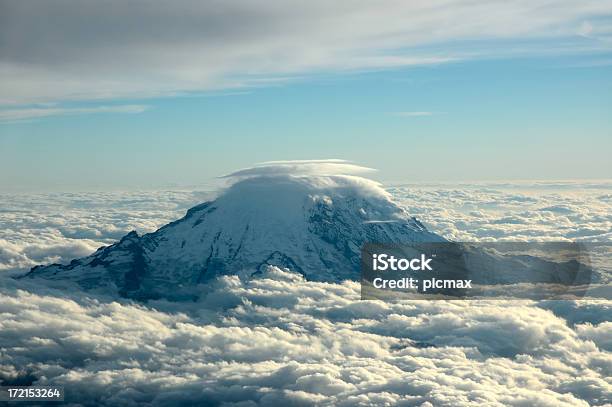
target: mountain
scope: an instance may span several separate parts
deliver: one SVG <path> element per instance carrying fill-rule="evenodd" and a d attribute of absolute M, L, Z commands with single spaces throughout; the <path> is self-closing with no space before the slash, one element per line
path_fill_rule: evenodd
<path fill-rule="evenodd" d="M 318 281 L 337 281 L 360 278 L 360 249 L 365 242 L 398 243 L 444 241 L 442 237 L 430 232 L 417 220 L 406 213 L 377 183 L 352 174 L 365 169 L 337 161 L 298 163 L 276 162 L 229 175 L 233 183 L 215 199 L 190 208 L 183 218 L 162 227 L 158 231 L 140 236 L 132 231 L 112 246 L 102 247 L 90 256 L 75 260 L 66 265 L 55 264 L 34 267 L 25 277 L 72 281 L 86 289 L 109 290 L 127 297 L 142 299 L 172 296 L 220 275 L 235 274 L 245 277 L 262 271 L 266 265 L 274 265 L 302 273 L 308 279 Z"/>

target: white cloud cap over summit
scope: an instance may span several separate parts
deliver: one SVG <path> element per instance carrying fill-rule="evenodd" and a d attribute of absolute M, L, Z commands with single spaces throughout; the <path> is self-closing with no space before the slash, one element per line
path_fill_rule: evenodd
<path fill-rule="evenodd" d="M 267 190 L 275 185 L 281 187 L 288 182 L 300 184 L 314 192 L 340 188 L 352 190 L 363 196 L 375 196 L 389 200 L 391 197 L 381 184 L 373 180 L 363 177 L 364 175 L 374 173 L 375 169 L 358 165 L 345 160 L 337 159 L 324 159 L 318 160 L 269 161 L 261 163 L 249 168 L 239 170 L 221 177 L 230 181 L 230 186 L 235 189 L 239 187 L 243 189 L 245 185 L 257 185 L 261 188 L 264 184 Z"/>
<path fill-rule="evenodd" d="M 324 159 L 322 160 L 299 160 L 277 161 L 270 161 L 261 163 L 249 168 L 239 170 L 224 176 L 221 178 L 246 178 L 268 176 L 327 176 L 350 175 L 360 175 L 374 172 L 377 170 L 355 164 L 348 161 L 339 159 Z"/>

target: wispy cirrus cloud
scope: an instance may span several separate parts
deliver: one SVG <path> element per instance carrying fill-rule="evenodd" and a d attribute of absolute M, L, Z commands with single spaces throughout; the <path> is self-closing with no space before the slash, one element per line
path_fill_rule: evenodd
<path fill-rule="evenodd" d="M 301 76 L 319 72 L 391 68 L 437 64 L 464 59 L 516 54 L 512 41 L 520 41 L 522 53 L 541 53 L 543 49 L 563 49 L 582 53 L 586 49 L 611 49 L 611 42 L 601 41 L 601 36 L 607 36 L 612 7 L 612 1 L 590 0 L 581 1 L 561 0 L 551 4 L 547 0 L 478 2 L 459 0 L 436 0 L 425 2 L 389 1 L 384 5 L 368 2 L 289 1 L 281 2 L 266 0 L 254 3 L 248 1 L 222 2 L 186 0 L 169 3 L 135 0 L 128 3 L 118 0 L 85 3 L 74 0 L 35 2 L 3 2 L 0 20 L 0 104 L 23 105 L 53 101 L 153 97 L 262 85 L 277 78 Z"/>
<path fill-rule="evenodd" d="M 404 112 L 396 112 L 392 113 L 393 115 L 403 117 L 423 117 L 432 116 L 436 114 L 438 114 L 437 113 L 429 111 L 406 111 Z"/>
<path fill-rule="evenodd" d="M 102 105 L 104 106 L 84 107 L 31 107 L 14 108 L 4 109 L 0 109 L 0 122 L 9 122 L 20 121 L 52 116 L 89 114 L 110 113 L 116 113 L 135 114 L 144 112 L 150 106 L 142 105 Z"/>

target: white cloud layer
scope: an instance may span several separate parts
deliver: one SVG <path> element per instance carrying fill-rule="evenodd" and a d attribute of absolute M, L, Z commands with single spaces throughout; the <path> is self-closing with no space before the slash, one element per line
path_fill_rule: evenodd
<path fill-rule="evenodd" d="M 612 183 L 596 184 L 576 183 L 507 184 L 489 185 L 410 185 L 387 188 L 392 197 L 433 231 L 455 241 L 497 241 L 501 240 L 544 241 L 572 241 L 579 240 L 604 242 L 612 240 Z M 189 207 L 208 199 L 213 194 L 200 191 L 147 191 L 124 193 L 9 194 L 0 195 L 0 270 L 26 270 L 40 263 L 64 262 L 93 252 L 97 247 L 114 242 L 131 230 L 146 233 L 182 216 Z M 231 181 L 258 176 L 305 176 L 311 182 L 321 175 L 341 183 L 343 178 L 371 170 L 339 160 L 326 160 L 317 162 L 273 162 L 228 175 Z M 363 185 L 374 193 L 383 193 L 378 184 L 371 182 Z"/>
<path fill-rule="evenodd" d="M 84 294 L 70 288 L 59 292 L 33 281 L 15 280 L 6 277 L 40 262 L 63 261 L 89 253 L 99 245 L 111 243 L 131 229 L 148 232 L 182 215 L 186 209 L 211 195 L 205 191 L 45 194 L 4 194 L 0 196 L 0 335 L 0 379 L 7 383 L 64 384 L 69 398 L 87 404 L 122 406 L 145 405 L 280 405 L 533 406 L 600 406 L 612 404 L 612 301 L 594 299 L 575 301 L 407 301 L 392 303 L 360 300 L 358 283 L 331 284 L 306 282 L 298 275 L 274 269 L 248 283 L 228 276 L 201 290 L 201 300 L 187 303 L 151 302 L 146 305 Z M 612 184 L 604 183 L 523 183 L 490 185 L 407 185 L 388 188 L 392 196 L 436 232 L 457 240 L 611 240 Z M 279 169 L 310 163 L 277 162 L 264 164 Z M 345 165 L 340 161 L 325 161 L 326 166 Z"/>
<path fill-rule="evenodd" d="M 534 54 L 609 50 L 612 2 L 605 0 L 572 1 L 568 0 L 495 1 L 479 2 L 459 0 L 408 1 L 392 0 L 382 5 L 374 2 L 284 1 L 244 1 L 224 2 L 185 0 L 168 3 L 137 0 L 126 2 L 119 0 L 85 3 L 74 0 L 43 2 L 23 1 L 3 1 L 0 24 L 0 104 L 19 105 L 62 100 L 148 97 L 259 85 L 284 78 L 316 72 L 371 69 L 442 63 L 465 58 L 506 55 L 518 52 Z M 504 46 L 518 40 L 521 46 Z"/>
<path fill-rule="evenodd" d="M 388 188 L 392 195 L 415 216 L 432 230 L 454 241 L 590 241 L 607 242 L 612 241 L 612 183 L 604 181 L 599 183 L 561 182 L 486 184 L 438 185 L 408 185 Z"/>
<path fill-rule="evenodd" d="M 135 405 L 288 405 L 525 406 L 597 406 L 612 402 L 612 355 L 609 351 L 612 335 L 610 323 L 587 318 L 583 315 L 609 315 L 610 301 L 564 301 L 566 318 L 582 313 L 583 321 L 572 326 L 545 303 L 541 307 L 530 301 L 406 301 L 393 304 L 374 301 L 359 301 L 359 283 L 330 284 L 306 282 L 298 275 L 274 269 L 245 284 L 235 276 L 223 278 L 207 289 L 199 302 L 185 304 L 154 302 L 147 306 L 92 298 L 37 287 L 31 282 L 0 280 L 0 377 L 7 383 L 32 381 L 65 385 L 68 399 L 86 404 L 122 406 Z"/>
<path fill-rule="evenodd" d="M 187 209 L 207 199 L 210 194 L 200 191 L 147 191 L 143 192 L 100 192 L 52 194 L 0 194 L 0 272 L 8 270 L 17 271 L 25 271 L 37 264 L 46 264 L 56 262 L 68 262 L 72 259 L 90 254 L 100 246 L 113 243 L 132 230 L 136 230 L 140 233 L 153 231 L 164 224 L 183 216 Z"/>

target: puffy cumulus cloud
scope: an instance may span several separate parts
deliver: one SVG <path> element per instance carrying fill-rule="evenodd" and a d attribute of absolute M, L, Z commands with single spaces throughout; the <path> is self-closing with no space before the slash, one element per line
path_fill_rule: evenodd
<path fill-rule="evenodd" d="M 599 348 L 612 352 L 612 324 L 611 320 L 606 322 L 603 322 L 597 325 L 594 325 L 589 323 L 576 326 L 576 330 L 579 336 L 587 339 L 592 341 L 597 344 Z"/>
<path fill-rule="evenodd" d="M 359 300 L 359 284 L 352 282 L 337 284 L 307 282 L 299 275 L 273 268 L 247 283 L 234 276 L 222 278 L 203 288 L 200 301 L 186 303 L 154 302 L 144 305 L 37 287 L 32 281 L 0 280 L 0 378 L 6 383 L 64 384 L 69 399 L 86 404 L 111 405 L 347 405 L 391 405 L 424 406 L 499 405 L 578 406 L 601 405 L 612 402 L 610 339 L 612 332 L 609 322 L 568 325 L 564 319 L 530 301 L 406 301 L 390 303 Z"/>
<path fill-rule="evenodd" d="M 39 241 L 34 243 L 12 243 L 4 239 L 0 239 L 0 269 L 20 269 L 28 266 L 32 264 L 40 264 L 71 261 L 69 260 L 86 256 L 90 254 L 102 245 L 96 242 L 86 239 L 74 240 L 76 239 L 56 239 L 52 236 L 47 236 L 39 237 Z"/>
<path fill-rule="evenodd" d="M 612 13 L 612 6 L 607 0 L 558 1 L 552 6 L 545 0 L 480 2 L 439 0 L 424 2 L 389 1 L 383 6 L 368 2 L 289 1 L 229 2 L 182 0 L 169 4 L 137 0 L 127 3 L 119 0 L 85 3 L 72 0 L 51 2 L 3 2 L 0 18 L 0 76 L 0 104 L 27 104 L 79 99 L 154 97 L 223 88 L 233 88 L 273 83 L 307 73 L 387 68 L 442 63 L 459 59 L 524 53 L 533 54 L 609 50 L 609 21 L 605 18 Z M 589 25 L 589 36 L 584 36 L 585 19 Z M 518 40 L 521 46 L 507 46 Z"/>

